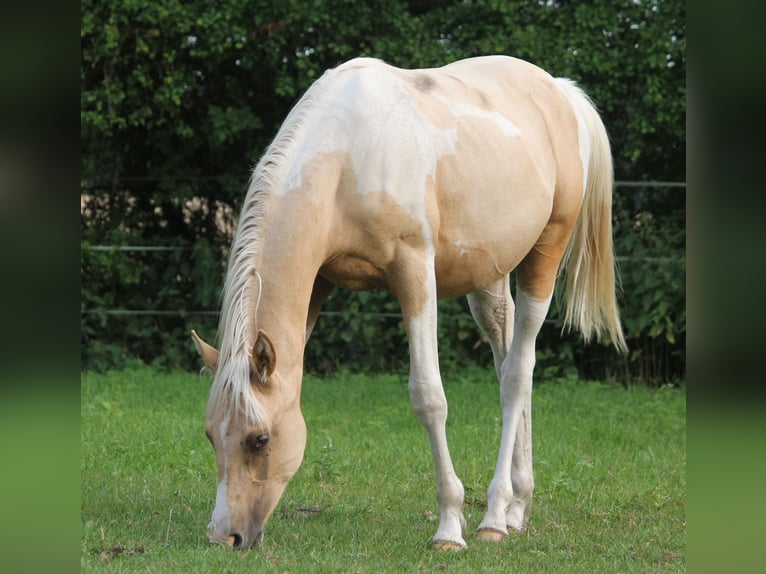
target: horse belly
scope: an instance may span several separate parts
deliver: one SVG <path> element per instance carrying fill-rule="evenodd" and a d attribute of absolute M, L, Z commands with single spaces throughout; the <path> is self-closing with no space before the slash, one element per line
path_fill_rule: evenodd
<path fill-rule="evenodd" d="M 388 289 L 388 281 L 384 271 L 379 268 L 369 259 L 354 253 L 335 256 L 323 264 L 320 270 L 320 275 L 333 284 L 352 291 L 375 289 Z"/>
<path fill-rule="evenodd" d="M 539 177 L 535 170 L 507 161 L 498 163 L 490 176 L 479 177 L 478 172 L 465 174 L 465 163 L 453 171 L 462 170 L 463 174 L 449 173 L 449 166 L 441 170 L 442 180 L 459 184 L 444 186 L 440 191 L 438 229 L 435 235 L 434 249 L 438 294 L 443 298 L 459 296 L 488 286 L 505 276 L 516 267 L 536 243 L 549 220 L 552 209 L 554 189 L 551 182 Z M 471 181 L 480 183 L 472 186 Z"/>
<path fill-rule="evenodd" d="M 513 220 L 509 218 L 507 227 L 497 232 L 478 235 L 470 233 L 449 232 L 441 233 L 435 250 L 435 265 L 438 296 L 442 298 L 457 297 L 491 285 L 511 272 L 531 250 L 545 226 L 545 222 L 532 225 L 528 222 L 519 226 L 513 226 Z M 487 225 L 488 229 L 494 229 L 493 225 Z"/>

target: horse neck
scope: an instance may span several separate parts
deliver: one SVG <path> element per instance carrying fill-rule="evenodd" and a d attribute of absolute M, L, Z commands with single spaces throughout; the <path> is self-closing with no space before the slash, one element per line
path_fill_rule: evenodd
<path fill-rule="evenodd" d="M 258 286 L 261 290 L 255 317 L 255 330 L 263 330 L 274 342 L 280 353 L 279 363 L 284 367 L 302 367 L 308 311 L 315 279 L 324 257 L 323 243 L 326 233 L 315 214 L 299 207 L 292 200 L 273 207 L 266 228 L 256 268 L 259 275 Z"/>
<path fill-rule="evenodd" d="M 289 141 L 278 144 L 279 153 L 273 163 L 267 162 L 257 168 L 252 189 L 262 189 L 264 194 L 253 201 L 253 217 L 243 225 L 243 229 L 249 229 L 254 241 L 251 245 L 254 256 L 249 262 L 259 274 L 260 290 L 258 308 L 255 312 L 255 333 L 262 328 L 274 342 L 281 356 L 281 367 L 302 368 L 303 351 L 305 343 L 307 317 L 315 279 L 328 254 L 330 227 L 337 189 L 340 184 L 344 166 L 343 155 L 317 153 L 312 142 L 290 145 Z M 247 244 L 247 234 L 241 237 Z"/>

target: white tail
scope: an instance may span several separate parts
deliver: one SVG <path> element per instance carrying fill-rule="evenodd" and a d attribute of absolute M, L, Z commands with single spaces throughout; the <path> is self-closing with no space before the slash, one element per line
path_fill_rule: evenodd
<path fill-rule="evenodd" d="M 600 341 L 605 331 L 619 352 L 627 352 L 627 347 L 620 322 L 616 299 L 616 274 L 612 235 L 612 201 L 613 171 L 611 151 L 606 130 L 596 110 L 588 96 L 571 81 L 561 79 L 556 82 L 568 96 L 578 116 L 579 121 L 585 126 L 590 144 L 590 154 L 582 209 L 560 266 L 565 282 L 565 304 L 564 329 L 578 329 L 586 342 L 595 337 Z"/>

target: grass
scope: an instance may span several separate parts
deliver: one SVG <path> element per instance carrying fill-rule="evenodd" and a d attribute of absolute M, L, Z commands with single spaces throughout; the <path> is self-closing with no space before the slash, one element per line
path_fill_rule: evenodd
<path fill-rule="evenodd" d="M 426 436 L 410 408 L 404 375 L 351 375 L 322 379 L 305 377 L 302 404 L 310 433 L 304 461 L 267 526 L 265 543 L 253 551 L 236 552 L 208 544 L 205 534 L 215 497 L 214 455 L 203 434 L 203 415 L 209 381 L 190 373 L 164 374 L 145 369 L 101 375 L 88 373 L 82 375 L 81 432 L 81 567 L 84 572 L 502 572 L 681 572 L 685 570 L 686 501 L 685 392 L 676 388 L 630 389 L 590 382 L 556 381 L 536 383 L 533 400 L 536 493 L 529 530 L 497 544 L 479 542 L 471 534 L 482 518 L 499 440 L 498 392 L 489 370 L 445 377 L 450 409 L 448 432 L 454 464 L 466 490 L 467 552 L 447 553 L 431 550 L 429 542 L 436 529 L 435 481 Z"/>

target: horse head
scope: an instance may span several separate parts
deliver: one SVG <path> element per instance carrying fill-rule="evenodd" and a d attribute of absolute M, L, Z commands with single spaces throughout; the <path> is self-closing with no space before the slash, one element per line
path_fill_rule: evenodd
<path fill-rule="evenodd" d="M 215 451 L 217 471 L 217 486 L 215 506 L 207 531 L 209 541 L 243 549 L 251 548 L 262 541 L 265 524 L 278 503 L 290 478 L 296 473 L 302 461 L 306 440 L 306 428 L 297 396 L 286 396 L 277 364 L 275 347 L 265 332 L 259 331 L 246 367 L 247 373 L 246 386 L 237 383 L 236 369 L 222 363 L 217 350 L 192 331 L 192 338 L 209 371 L 215 374 L 205 420 L 205 432 Z"/>

